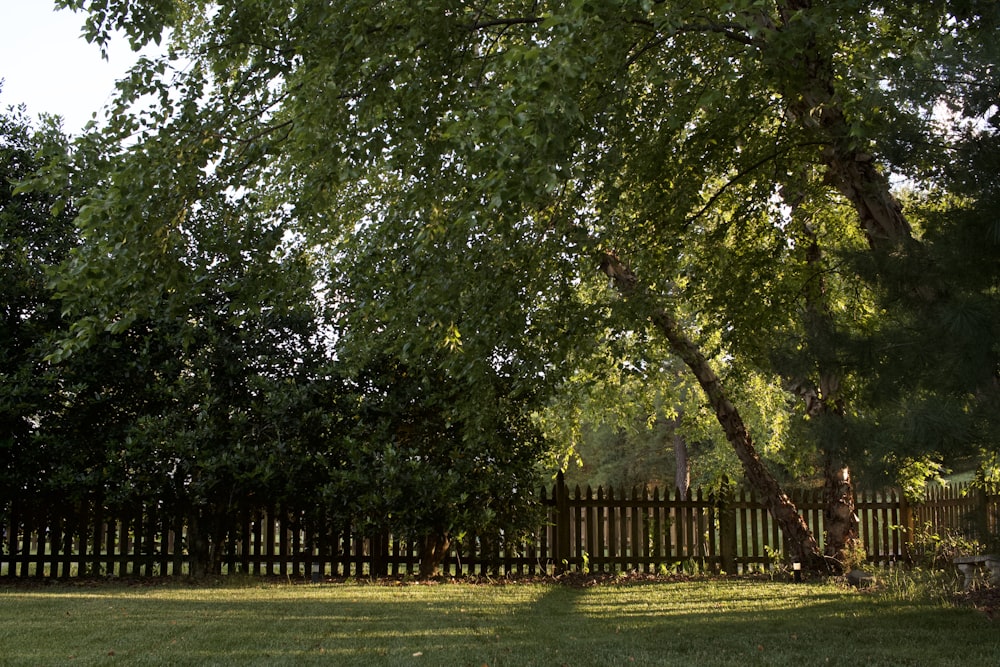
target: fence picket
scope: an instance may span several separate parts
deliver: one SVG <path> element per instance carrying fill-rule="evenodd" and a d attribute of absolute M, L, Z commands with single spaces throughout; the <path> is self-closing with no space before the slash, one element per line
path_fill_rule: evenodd
<path fill-rule="evenodd" d="M 588 485 L 586 489 L 585 500 L 584 506 L 581 509 L 581 513 L 585 527 L 583 532 L 585 540 L 584 543 L 589 546 L 589 555 L 592 561 L 600 556 L 595 547 L 597 541 L 596 537 L 598 528 L 596 520 L 596 513 L 594 503 L 594 496 L 593 489 Z"/>
<path fill-rule="evenodd" d="M 660 566 L 662 562 L 662 522 L 661 517 L 663 508 L 659 496 L 659 487 L 654 487 L 653 492 L 651 512 L 651 567 L 655 568 Z"/>
<path fill-rule="evenodd" d="M 706 521 L 706 514 L 711 508 L 711 502 L 706 500 L 703 494 L 703 490 L 699 488 L 696 494 L 695 516 L 696 520 L 697 559 L 698 565 L 700 570 L 704 571 L 706 566 L 706 559 L 710 554 L 706 553 L 707 543 L 706 536 L 709 531 Z M 712 532 L 714 532 L 714 523 L 712 526 Z"/>
<path fill-rule="evenodd" d="M 619 526 L 618 527 L 619 545 L 618 547 L 619 559 L 616 563 L 620 568 L 627 568 L 630 551 L 629 544 L 630 526 L 629 515 L 627 505 L 627 494 L 623 485 L 619 489 L 619 501 L 616 508 L 618 515 Z"/>

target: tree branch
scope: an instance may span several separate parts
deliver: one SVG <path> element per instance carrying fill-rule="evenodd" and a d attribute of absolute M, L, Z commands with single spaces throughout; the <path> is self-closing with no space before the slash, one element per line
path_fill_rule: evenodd
<path fill-rule="evenodd" d="M 710 33 L 719 34 L 739 43 L 749 46 L 755 46 L 759 43 L 746 33 L 745 26 L 734 22 L 716 22 L 694 23 L 678 26 L 672 26 L 667 30 L 660 30 L 653 21 L 642 19 L 632 21 L 633 24 L 649 28 L 661 37 L 656 41 L 663 43 L 678 33 Z"/>
<path fill-rule="evenodd" d="M 748 175 L 779 156 L 783 151 L 778 150 L 771 153 L 765 156 L 752 164 L 748 167 L 738 172 L 718 189 L 701 208 L 684 220 L 683 226 L 688 227 L 708 211 L 715 203 L 729 188 Z"/>
<path fill-rule="evenodd" d="M 732 23 L 709 23 L 701 25 L 693 25 L 681 26 L 674 29 L 675 32 L 680 33 L 690 32 L 695 33 L 713 33 L 720 34 L 734 41 L 750 46 L 755 46 L 756 42 L 752 38 L 741 31 L 743 27 L 738 24 Z"/>
<path fill-rule="evenodd" d="M 518 25 L 536 25 L 545 21 L 540 17 L 517 17 L 513 18 L 496 18 L 482 21 L 478 20 L 468 24 L 467 28 L 471 31 L 481 30 L 494 27 L 506 27 Z"/>

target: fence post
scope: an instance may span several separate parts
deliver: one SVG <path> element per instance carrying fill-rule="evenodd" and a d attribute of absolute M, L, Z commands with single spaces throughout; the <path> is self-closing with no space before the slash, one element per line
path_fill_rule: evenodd
<path fill-rule="evenodd" d="M 976 539 L 983 544 L 988 544 L 990 541 L 989 514 L 989 496 L 983 487 L 971 489 L 975 496 L 974 523 L 974 527 L 976 534 Z"/>
<path fill-rule="evenodd" d="M 369 573 L 372 578 L 386 577 L 388 574 L 388 566 L 390 542 L 389 530 L 382 530 L 372 535 L 369 539 L 370 556 Z"/>
<path fill-rule="evenodd" d="M 899 489 L 898 491 L 894 490 L 894 493 L 898 493 L 899 505 L 899 518 L 903 534 L 903 543 L 901 546 L 902 556 L 905 562 L 909 564 L 912 563 L 912 553 L 915 537 L 915 523 L 913 510 L 903 490 Z"/>
<path fill-rule="evenodd" d="M 556 527 L 555 554 L 555 567 L 557 572 L 562 572 L 569 569 L 570 548 L 570 528 L 569 491 L 565 483 L 563 471 L 557 473 L 555 496 L 556 506 L 555 519 Z"/>
<path fill-rule="evenodd" d="M 733 497 L 732 488 L 727 477 L 723 475 L 718 494 L 716 498 L 716 503 L 719 519 L 719 528 L 721 567 L 726 574 L 737 574 L 737 532 L 736 509 L 733 503 Z"/>

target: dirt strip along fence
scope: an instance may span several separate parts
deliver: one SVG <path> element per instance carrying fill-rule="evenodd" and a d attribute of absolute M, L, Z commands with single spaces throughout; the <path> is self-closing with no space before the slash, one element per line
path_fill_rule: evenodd
<path fill-rule="evenodd" d="M 662 494 L 659 489 L 569 489 L 561 480 L 539 494 L 547 518 L 529 538 L 510 545 L 468 534 L 454 543 L 441 568 L 445 575 L 545 575 L 565 571 L 662 573 L 680 571 L 736 573 L 767 569 L 784 563 L 785 549 L 781 530 L 757 500 L 745 490 Z M 0 576 L 54 578 L 97 576 L 137 577 L 189 575 L 192 571 L 189 522 L 154 510 L 136 511 L 131 516 L 109 517 L 100 509 L 67 513 L 50 511 L 30 521 L 12 513 L 1 527 Z M 367 535 L 311 524 L 304 513 L 269 509 L 245 511 L 220 545 L 215 573 L 289 577 L 370 577 L 412 575 L 419 569 L 419 544 L 390 534 Z M 997 535 L 998 497 L 987 497 L 966 485 L 931 489 L 922 503 L 907 503 L 898 491 L 860 492 L 856 498 L 861 534 L 869 562 L 884 565 L 910 561 L 915 534 L 948 532 L 982 540 Z M 812 531 L 821 539 L 824 530 L 821 492 L 799 492 L 791 495 Z"/>

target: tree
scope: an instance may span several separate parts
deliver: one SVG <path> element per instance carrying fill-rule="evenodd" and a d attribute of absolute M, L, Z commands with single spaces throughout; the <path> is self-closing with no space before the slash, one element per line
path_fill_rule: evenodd
<path fill-rule="evenodd" d="M 531 413 L 544 405 L 563 373 L 551 367 L 550 351 L 573 343 L 551 322 L 535 316 L 542 304 L 559 304 L 573 309 L 577 291 L 561 281 L 541 281 L 509 270 L 510 258 L 489 253 L 489 244 L 468 239 L 462 253 L 442 252 L 453 240 L 406 220 L 390 220 L 359 231 L 351 244 L 334 249 L 327 279 L 335 313 L 332 324 L 338 371 L 355 407 L 344 430 L 348 443 L 339 462 L 331 463 L 330 507 L 347 509 L 343 520 L 412 539 L 422 545 L 420 575 L 433 576 L 450 545 L 477 540 L 488 546 L 516 548 L 527 530 L 535 530 L 540 466 L 548 449 L 531 420 Z M 414 237 L 427 236 L 427 248 L 414 247 Z M 386 253 L 386 247 L 410 248 L 404 253 Z M 491 279 L 474 281 L 465 279 L 471 273 Z"/>
<path fill-rule="evenodd" d="M 345 441 L 331 465 L 327 496 L 333 509 L 347 523 L 373 534 L 390 531 L 394 536 L 411 539 L 420 545 L 420 577 L 435 576 L 452 543 L 463 545 L 477 541 L 497 548 L 516 549 L 521 538 L 537 527 L 539 505 L 535 493 L 541 478 L 536 464 L 545 445 L 528 419 L 507 396 L 509 384 L 495 375 L 491 383 L 493 402 L 472 409 L 467 403 L 483 396 L 482 378 L 475 387 L 468 387 L 462 378 L 452 378 L 429 359 L 412 367 L 386 357 L 375 360 L 346 380 L 357 407 L 341 436 Z"/>
<path fill-rule="evenodd" d="M 156 409 L 143 409 L 131 422 L 112 459 L 119 474 L 118 505 L 156 505 L 177 516 L 187 517 L 193 575 L 214 573 L 220 565 L 223 545 L 238 529 L 238 519 L 256 509 L 272 506 L 289 513 L 304 510 L 318 497 L 327 479 L 319 457 L 338 445 L 333 428 L 341 413 L 339 384 L 331 378 L 315 300 L 310 291 L 315 278 L 303 253 L 281 247 L 282 229 L 241 217 L 240 240 L 224 232 L 194 242 L 181 259 L 191 283 L 190 288 L 167 296 L 151 318 L 138 319 L 112 341 L 142 333 L 134 372 L 147 379 L 146 392 Z M 88 349 L 108 346 L 108 341 L 96 340 Z"/>
<path fill-rule="evenodd" d="M 144 351 L 147 364 L 152 356 L 140 326 L 127 337 L 104 340 L 66 363 L 55 363 L 49 358 L 69 322 L 62 316 L 62 304 L 48 284 L 52 270 L 81 242 L 72 223 L 76 210 L 58 205 L 62 197 L 80 190 L 81 184 L 73 179 L 59 195 L 17 189 L 50 159 L 62 159 L 69 150 L 69 140 L 60 132 L 57 119 L 45 118 L 41 130 L 33 130 L 23 107 L 11 108 L 0 120 L 0 168 L 3 172 L 3 188 L 0 200 L 0 238 L 3 255 L 3 344 L 0 397 L 0 421 L 3 425 L 3 514 L 15 510 L 21 517 L 56 507 L 76 507 L 105 503 L 110 488 L 120 488 L 126 481 L 113 473 L 113 456 L 135 419 L 144 409 L 154 411 L 161 406 L 151 406 L 145 380 L 138 371 Z"/>
<path fill-rule="evenodd" d="M 42 497 L 58 497 L 46 474 L 58 465 L 58 455 L 68 453 L 47 451 L 39 442 L 39 426 L 59 413 L 59 404 L 51 398 L 61 388 L 52 366 L 44 361 L 47 348 L 62 325 L 59 306 L 47 286 L 46 270 L 62 260 L 74 243 L 72 224 L 74 213 L 70 208 L 54 215 L 51 209 L 57 198 L 43 193 L 17 194 L 14 187 L 44 163 L 46 157 L 65 151 L 68 143 L 54 122 L 46 122 L 41 130 L 35 130 L 27 117 L 25 106 L 7 108 L 0 116 L 0 279 L 0 447 L 2 454 L 0 512 L 5 516 L 14 502 L 29 492 Z"/>
<path fill-rule="evenodd" d="M 461 3 L 427 0 L 398 11 L 368 2 L 331 6 L 323 3 L 264 0 L 225 7 L 191 2 L 178 12 L 170 2 L 89 3 L 90 38 L 104 40 L 109 25 L 125 25 L 132 41 L 149 41 L 170 27 L 174 52 L 191 61 L 184 73 L 168 73 L 169 60 L 142 64 L 121 91 L 124 105 L 147 93 L 161 94 L 162 104 L 142 120 L 121 115 L 108 131 L 119 139 L 152 123 L 141 141 L 115 154 L 108 193 L 82 215 L 86 226 L 118 238 L 157 238 L 175 231 L 179 214 L 214 187 L 248 188 L 276 207 L 285 205 L 313 238 L 350 247 L 380 229 L 385 256 L 423 255 L 442 270 L 413 274 L 417 304 L 392 313 L 403 322 L 419 321 L 419 312 L 449 312 L 454 285 L 502 279 L 512 283 L 534 330 L 565 331 L 573 341 L 591 340 L 599 317 L 620 330 L 657 330 L 697 379 L 752 483 L 790 538 L 793 557 L 825 569 L 816 541 L 760 458 L 746 425 L 703 348 L 719 340 L 730 355 L 762 350 L 761 336 L 787 332 L 801 305 L 794 288 L 795 233 L 783 209 L 805 192 L 817 206 L 830 198 L 850 207 L 853 226 L 816 237 L 839 251 L 861 240 L 880 280 L 923 252 L 879 162 L 894 166 L 907 147 L 931 144 L 939 137 L 927 113 L 947 88 L 937 80 L 914 86 L 927 73 L 956 72 L 967 81 L 976 67 L 995 62 L 988 48 L 965 71 L 956 56 L 989 43 L 998 10 L 993 2 L 868 3 L 797 0 L 671 3 L 636 0 Z M 110 244 L 86 261 L 108 277 L 101 318 L 76 327 L 84 338 L 122 315 L 112 307 L 122 285 L 137 286 L 156 260 L 148 245 Z M 467 349 L 489 350 L 498 330 L 527 345 L 523 317 L 506 329 L 494 312 L 491 326 L 406 326 L 392 345 L 413 350 L 458 333 Z M 586 310 L 574 298 L 554 298 L 542 285 L 554 276 L 561 285 L 593 284 L 596 264 L 611 283 L 600 308 Z M 702 265 L 739 287 L 717 295 L 711 318 L 699 317 Z M 569 344 L 554 349 L 546 368 L 563 371 L 575 357 Z M 500 274 L 477 275 L 483 256 L 493 258 Z M 909 274 L 909 291 L 934 292 Z M 209 184 L 200 174 L 209 164 L 219 176 Z M 142 289 L 125 301 L 142 310 Z M 397 282 L 372 278 L 394 294 Z"/>

